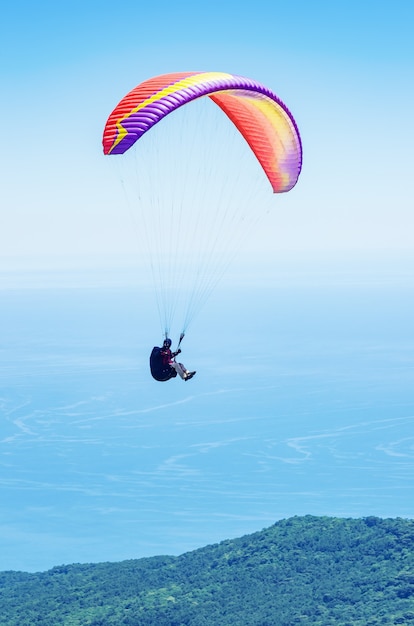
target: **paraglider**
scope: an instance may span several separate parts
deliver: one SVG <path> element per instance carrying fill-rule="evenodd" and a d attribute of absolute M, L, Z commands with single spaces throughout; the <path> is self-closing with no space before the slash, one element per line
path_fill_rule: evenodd
<path fill-rule="evenodd" d="M 302 145 L 297 125 L 288 108 L 269 88 L 249 78 L 222 72 L 178 72 L 152 77 L 139 84 L 123 98 L 108 117 L 103 134 L 103 150 L 105 155 L 123 155 L 121 162 L 133 151 L 136 160 L 133 177 L 136 190 L 131 205 L 137 206 L 140 213 L 135 227 L 148 245 L 148 260 L 153 279 L 159 314 L 165 339 L 169 338 L 173 316 L 178 312 L 183 316 L 182 336 L 215 287 L 233 258 L 234 252 L 248 234 L 262 201 L 254 191 L 252 181 L 241 166 L 246 152 L 252 156 L 253 166 L 259 170 L 261 186 L 265 187 L 266 197 L 290 191 L 296 185 L 302 166 Z M 172 140 L 173 150 L 161 163 L 157 159 L 164 154 L 164 141 L 170 127 L 179 122 L 179 112 L 194 109 L 203 102 L 212 103 L 227 126 L 235 129 L 238 154 L 233 159 L 223 154 L 227 148 L 225 134 L 219 132 L 216 125 L 211 125 L 207 139 L 195 140 L 195 157 L 209 144 L 218 146 L 216 156 L 204 158 L 196 168 L 195 159 L 186 148 L 180 150 L 177 145 L 185 136 L 191 138 L 204 129 L 202 121 L 196 117 L 195 126 L 185 124 Z M 186 381 L 194 374 L 175 362 L 175 353 L 169 361 L 157 345 L 150 357 L 151 373 L 156 380 L 168 380 L 179 375 Z M 178 311 L 177 295 L 187 289 L 183 311 Z M 241 203 L 234 194 L 242 184 L 246 185 Z M 222 165 L 237 171 L 237 181 Z M 150 149 L 152 136 L 155 140 L 154 154 Z M 174 173 L 166 171 L 175 166 Z"/>
<path fill-rule="evenodd" d="M 185 381 L 189 380 L 197 373 L 194 371 L 190 371 L 181 363 L 175 361 L 175 357 L 182 352 L 179 346 L 176 351 L 172 352 L 171 349 L 171 339 L 167 337 L 164 341 L 162 347 L 154 347 L 150 356 L 150 366 L 151 374 L 155 380 L 162 382 L 174 378 L 178 375 Z"/>

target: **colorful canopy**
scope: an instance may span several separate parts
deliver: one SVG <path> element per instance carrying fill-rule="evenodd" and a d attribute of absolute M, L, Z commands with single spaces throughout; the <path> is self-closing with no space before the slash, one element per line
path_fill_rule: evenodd
<path fill-rule="evenodd" d="M 221 72 L 179 72 L 155 77 L 145 81 L 133 89 L 122 99 L 108 118 L 104 131 L 103 139 L 104 155 L 123 154 L 146 132 L 171 112 L 184 105 L 198 98 L 207 96 L 220 107 L 241 133 L 249 145 L 265 172 L 275 193 L 288 192 L 296 183 L 301 170 L 302 160 L 302 149 L 300 135 L 294 119 L 290 112 L 280 99 L 268 88 L 253 80 Z"/>

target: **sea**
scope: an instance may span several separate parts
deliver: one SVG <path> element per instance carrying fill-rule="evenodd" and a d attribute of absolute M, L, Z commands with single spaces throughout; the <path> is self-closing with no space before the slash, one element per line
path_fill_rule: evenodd
<path fill-rule="evenodd" d="M 150 350 L 163 339 L 150 285 L 139 282 L 133 272 L 6 272 L 0 276 L 0 570 L 43 571 L 62 564 L 118 561 L 166 554 L 175 555 L 261 530 L 284 518 L 306 514 L 345 517 L 414 517 L 414 266 L 404 263 L 390 267 L 385 258 L 380 265 L 343 263 L 340 269 L 320 264 L 315 268 L 289 264 L 273 274 L 256 271 L 252 263 L 219 285 L 185 335 L 180 360 L 197 374 L 191 381 L 173 380 L 160 384 L 151 378 L 148 365 Z M 181 329 L 172 331 L 173 347 Z"/>

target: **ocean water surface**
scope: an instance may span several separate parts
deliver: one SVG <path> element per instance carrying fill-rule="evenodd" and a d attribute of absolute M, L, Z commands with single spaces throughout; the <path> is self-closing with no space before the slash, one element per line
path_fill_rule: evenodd
<path fill-rule="evenodd" d="M 411 281 L 354 281 L 319 281 L 247 285 L 227 284 L 217 290 L 183 341 L 182 362 L 198 373 L 192 381 L 157 383 L 149 376 L 148 359 L 151 348 L 161 340 L 148 290 L 127 285 L 25 284 L 10 280 L 0 292 L 2 340 L 0 347 L 0 570 L 40 571 L 64 563 L 111 561 L 163 554 L 176 554 L 259 530 L 282 518 L 299 515 L 414 517 L 414 294 Z"/>

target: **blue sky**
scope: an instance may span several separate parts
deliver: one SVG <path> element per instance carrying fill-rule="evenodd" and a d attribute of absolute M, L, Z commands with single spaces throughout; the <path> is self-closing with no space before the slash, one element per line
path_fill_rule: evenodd
<path fill-rule="evenodd" d="M 297 514 L 412 516 L 413 316 L 414 224 L 412 170 L 414 87 L 413 3 L 409 0 L 389 4 L 370 1 L 281 3 L 274 0 L 227 7 L 225 3 L 158 2 L 156 13 L 149 4 L 126 0 L 120 8 L 112 2 L 15 2 L 2 9 L 1 65 L 3 138 L 0 171 L 0 316 L 5 333 L 0 350 L 1 506 L 0 569 L 45 569 L 64 562 L 102 561 L 180 552 L 263 528 L 281 517 Z M 159 386 L 148 375 L 148 354 L 160 331 L 147 290 L 129 288 L 148 276 L 121 268 L 136 255 L 136 240 L 108 158 L 102 155 L 101 138 L 106 118 L 123 95 L 141 81 L 159 73 L 193 69 L 226 71 L 255 78 L 275 91 L 294 114 L 304 143 L 303 170 L 296 188 L 278 198 L 242 252 L 243 267 L 233 266 L 185 341 L 183 359 L 198 375 L 190 382 Z"/>
<path fill-rule="evenodd" d="M 298 2 L 293 5 L 270 1 L 241 6 L 236 10 L 215 1 L 203 7 L 188 3 L 157 3 L 157 16 L 149 6 L 127 1 L 120 10 L 106 2 L 35 3 L 17 2 L 3 10 L 3 23 L 7 25 L 0 44 L 3 56 L 1 109 L 5 147 L 1 156 L 1 203 L 0 258 L 4 269 L 27 265 L 33 267 L 34 259 L 43 266 L 82 265 L 87 257 L 112 259 L 135 248 L 128 220 L 119 207 L 119 189 L 108 174 L 108 166 L 101 152 L 101 133 L 108 114 L 123 95 L 142 80 L 158 73 L 187 69 L 215 69 L 253 77 L 271 87 L 292 110 L 301 131 L 304 148 L 304 166 L 298 186 L 279 200 L 256 240 L 273 249 L 327 255 L 334 251 L 390 254 L 413 249 L 413 192 L 410 184 L 414 127 L 412 120 L 414 49 L 411 30 L 414 10 L 409 0 L 388 5 L 374 2 Z"/>

